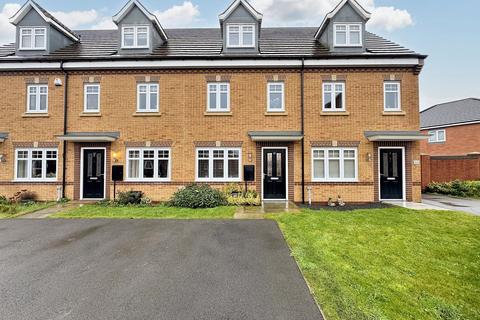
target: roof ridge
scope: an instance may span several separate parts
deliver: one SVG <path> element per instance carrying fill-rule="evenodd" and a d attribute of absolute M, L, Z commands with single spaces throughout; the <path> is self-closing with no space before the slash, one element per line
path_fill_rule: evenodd
<path fill-rule="evenodd" d="M 450 101 L 437 104 L 436 104 L 425 109 L 419 112 L 421 113 L 425 112 L 433 108 L 448 104 L 449 104 L 462 101 L 471 100 L 476 100 L 480 101 L 480 98 L 468 97 L 470 98 L 464 98 Z"/>

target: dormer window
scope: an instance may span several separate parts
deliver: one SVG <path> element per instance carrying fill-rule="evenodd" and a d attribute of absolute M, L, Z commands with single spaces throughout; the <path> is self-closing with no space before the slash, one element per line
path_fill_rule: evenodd
<path fill-rule="evenodd" d="M 334 24 L 334 45 L 338 47 L 357 47 L 362 46 L 362 24 Z"/>
<path fill-rule="evenodd" d="M 149 48 L 149 26 L 124 26 L 122 29 L 122 48 Z"/>
<path fill-rule="evenodd" d="M 227 47 L 238 48 L 250 48 L 255 47 L 255 24 L 227 24 Z"/>
<path fill-rule="evenodd" d="M 19 50 L 46 50 L 46 28 L 42 27 L 38 28 L 34 27 L 27 28 L 20 28 L 20 41 Z"/>

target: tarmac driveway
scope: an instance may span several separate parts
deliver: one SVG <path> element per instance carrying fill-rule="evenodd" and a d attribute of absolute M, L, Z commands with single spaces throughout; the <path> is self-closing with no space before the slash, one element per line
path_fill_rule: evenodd
<path fill-rule="evenodd" d="M 442 208 L 457 211 L 462 211 L 470 213 L 476 215 L 480 215 L 480 200 L 474 199 L 467 199 L 451 197 L 443 195 L 427 194 L 422 194 L 422 202 L 426 204 L 437 206 Z"/>
<path fill-rule="evenodd" d="M 0 220 L 0 319 L 130 319 L 230 320 L 243 319 L 278 319 L 298 320 L 322 319 L 319 312 L 276 224 L 271 221 L 192 221 L 158 220 Z"/>

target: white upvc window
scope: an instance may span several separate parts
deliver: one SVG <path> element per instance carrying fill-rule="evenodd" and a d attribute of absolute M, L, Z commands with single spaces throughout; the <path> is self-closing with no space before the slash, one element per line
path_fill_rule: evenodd
<path fill-rule="evenodd" d="M 267 108 L 268 112 L 281 112 L 285 111 L 285 105 L 284 82 L 269 82 L 267 85 L 267 91 L 268 95 L 267 102 Z"/>
<path fill-rule="evenodd" d="M 159 112 L 159 83 L 141 83 L 137 85 L 137 112 Z"/>
<path fill-rule="evenodd" d="M 341 82 L 324 82 L 323 85 L 323 108 L 322 106 L 323 111 L 331 112 L 338 111 L 345 111 L 345 83 Z"/>
<path fill-rule="evenodd" d="M 15 154 L 16 158 L 15 163 L 15 181 L 56 181 L 57 177 L 58 163 L 58 149 L 31 148 L 29 149 L 16 149 Z"/>
<path fill-rule="evenodd" d="M 314 148 L 312 151 L 312 181 L 354 182 L 358 180 L 358 153 L 356 148 Z"/>
<path fill-rule="evenodd" d="M 400 82 L 392 81 L 386 81 L 388 82 L 384 82 L 384 110 L 387 111 L 401 111 L 401 87 Z"/>
<path fill-rule="evenodd" d="M 241 161 L 241 148 L 197 148 L 196 153 L 196 181 L 209 181 L 232 182 L 236 182 L 241 181 L 240 175 Z"/>
<path fill-rule="evenodd" d="M 48 113 L 48 85 L 27 85 L 27 113 Z"/>
<path fill-rule="evenodd" d="M 227 47 L 240 48 L 251 48 L 255 47 L 255 24 L 227 24 Z"/>
<path fill-rule="evenodd" d="M 122 48 L 130 49 L 143 48 L 149 48 L 149 26 L 143 25 L 134 25 L 130 26 L 122 26 Z"/>
<path fill-rule="evenodd" d="M 46 45 L 47 29 L 44 27 L 30 27 L 24 28 L 20 28 L 19 41 L 20 42 L 19 47 L 20 50 L 46 50 Z"/>
<path fill-rule="evenodd" d="M 334 46 L 340 47 L 344 46 L 345 47 L 358 47 L 362 46 L 362 24 L 343 24 L 334 24 Z"/>
<path fill-rule="evenodd" d="M 431 143 L 436 143 L 445 142 L 446 140 L 446 131 L 445 129 L 441 129 L 439 130 L 432 130 L 428 132 L 429 137 L 428 142 Z"/>
<path fill-rule="evenodd" d="M 84 87 L 84 112 L 94 112 L 92 113 L 100 112 L 100 85 L 98 84 L 85 84 Z"/>
<path fill-rule="evenodd" d="M 226 82 L 220 82 L 216 83 L 207 83 L 207 111 L 212 112 L 226 112 L 230 111 L 230 84 Z"/>
<path fill-rule="evenodd" d="M 126 152 L 127 154 L 127 181 L 170 181 L 171 173 L 171 148 L 128 148 Z"/>

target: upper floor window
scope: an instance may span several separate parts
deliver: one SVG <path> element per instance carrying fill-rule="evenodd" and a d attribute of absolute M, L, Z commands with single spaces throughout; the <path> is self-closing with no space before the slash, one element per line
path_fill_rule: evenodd
<path fill-rule="evenodd" d="M 31 28 L 20 28 L 20 41 L 19 50 L 46 50 L 46 28 L 42 27 L 37 28 L 36 26 Z"/>
<path fill-rule="evenodd" d="M 227 47 L 255 47 L 255 25 L 251 24 L 228 24 L 227 27 Z"/>
<path fill-rule="evenodd" d="M 122 48 L 149 48 L 149 26 L 123 26 L 122 29 Z"/>
<path fill-rule="evenodd" d="M 54 181 L 57 177 L 57 171 L 58 149 L 42 149 L 36 148 L 34 149 L 17 149 L 15 155 L 16 155 L 15 170 L 15 179 L 25 181 L 47 181 L 49 180 Z"/>
<path fill-rule="evenodd" d="M 147 180 L 166 181 L 170 180 L 171 164 L 171 153 L 170 149 L 160 148 L 136 148 L 132 149 L 127 149 L 127 180 Z"/>
<path fill-rule="evenodd" d="M 312 150 L 312 181 L 356 181 L 358 175 L 357 170 L 357 148 L 317 148 Z"/>
<path fill-rule="evenodd" d="M 100 110 L 100 85 L 98 84 L 86 84 L 84 87 L 84 112 L 99 112 Z"/>
<path fill-rule="evenodd" d="M 199 148 L 197 151 L 196 177 L 198 181 L 240 181 L 241 152 L 239 148 Z"/>
<path fill-rule="evenodd" d="M 438 130 L 432 130 L 428 132 L 429 137 L 428 142 L 431 143 L 445 142 L 446 140 L 446 131 L 445 129 L 442 129 Z"/>
<path fill-rule="evenodd" d="M 228 112 L 230 109 L 230 83 L 208 83 L 207 103 L 209 112 Z"/>
<path fill-rule="evenodd" d="M 387 111 L 400 111 L 401 109 L 401 100 L 400 83 L 398 82 L 385 82 L 384 85 L 384 110 Z"/>
<path fill-rule="evenodd" d="M 27 113 L 48 113 L 48 85 L 27 85 Z"/>
<path fill-rule="evenodd" d="M 362 46 L 362 24 L 334 24 L 334 46 Z"/>
<path fill-rule="evenodd" d="M 345 83 L 333 82 L 324 82 L 323 85 L 323 111 L 345 111 Z"/>
<path fill-rule="evenodd" d="M 159 112 L 159 84 L 143 83 L 145 84 L 137 84 L 137 112 Z"/>
<path fill-rule="evenodd" d="M 266 109 L 270 112 L 280 112 L 285 111 L 284 94 L 284 83 L 282 82 L 272 82 L 267 84 L 268 96 L 268 109 Z"/>

